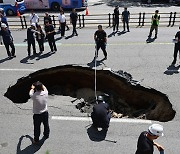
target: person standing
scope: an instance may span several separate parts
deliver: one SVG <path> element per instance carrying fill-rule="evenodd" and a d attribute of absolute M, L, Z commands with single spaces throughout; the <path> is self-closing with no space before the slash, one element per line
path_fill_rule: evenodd
<path fill-rule="evenodd" d="M 50 24 L 52 24 L 52 21 L 51 16 L 47 13 L 49 12 L 45 12 L 44 21 L 44 26 L 47 20 L 49 23 Z"/>
<path fill-rule="evenodd" d="M 49 138 L 50 129 L 49 128 L 49 119 L 48 121 L 49 115 L 47 106 L 48 100 L 48 91 L 47 89 L 41 82 L 37 81 L 31 86 L 31 90 L 29 91 L 29 95 L 33 101 L 33 110 L 34 116 L 33 114 L 34 131 L 34 138 L 33 143 L 36 144 L 39 142 L 40 132 L 41 123 L 43 123 L 44 127 L 44 132 L 43 134 L 45 139 Z"/>
<path fill-rule="evenodd" d="M 75 9 L 73 8 L 71 13 L 70 16 L 70 24 L 71 22 L 73 26 L 73 30 L 72 35 L 74 35 L 78 36 L 76 28 L 76 26 L 78 18 L 78 14 L 77 14 Z"/>
<path fill-rule="evenodd" d="M 40 52 L 41 54 L 44 50 L 44 39 L 45 35 L 40 25 L 37 25 L 36 39 L 38 43 Z"/>
<path fill-rule="evenodd" d="M 123 13 L 122 11 L 122 16 L 123 28 L 124 32 L 125 30 L 125 23 L 127 27 L 127 32 L 129 32 L 129 23 L 130 17 L 130 13 L 127 9 L 127 7 L 125 7 Z"/>
<path fill-rule="evenodd" d="M 4 23 L 1 24 L 1 28 L 0 35 L 2 36 L 3 42 L 5 46 L 7 53 L 9 59 L 16 57 L 15 52 L 15 47 L 13 42 L 13 38 L 9 29 L 8 29 L 6 24 Z M 11 47 L 11 52 L 9 51 L 9 47 Z"/>
<path fill-rule="evenodd" d="M 154 37 L 156 40 L 158 32 L 158 28 L 160 17 L 159 13 L 158 15 L 159 11 L 160 10 L 156 10 L 155 13 L 156 14 L 152 16 L 152 21 L 150 30 L 148 38 L 149 36 L 149 39 L 152 35 L 153 30 L 155 30 L 155 37 Z"/>
<path fill-rule="evenodd" d="M 175 36 L 175 40 L 174 53 L 174 59 L 172 63 L 172 65 L 175 65 L 176 63 L 178 51 L 179 51 L 179 56 L 180 54 L 180 31 L 178 31 Z M 180 25 L 179 28 L 180 30 Z"/>
<path fill-rule="evenodd" d="M 96 57 L 98 57 L 98 50 L 101 48 L 104 54 L 106 60 L 107 58 L 106 46 L 107 42 L 107 36 L 106 32 L 102 29 L 102 25 L 98 25 L 98 29 L 94 34 L 94 38 L 96 45 L 96 50 L 97 54 L 96 52 Z"/>
<path fill-rule="evenodd" d="M 116 6 L 114 10 L 114 22 L 113 27 L 113 31 L 114 33 L 116 28 L 116 31 L 118 31 L 119 25 L 119 6 Z"/>
<path fill-rule="evenodd" d="M 160 145 L 158 143 L 154 142 L 154 140 L 161 136 L 163 136 L 163 126 L 159 124 L 153 124 L 150 126 L 149 127 L 148 131 L 143 131 L 140 135 L 138 139 L 137 148 L 136 153 L 134 154 L 153 154 L 154 150 L 154 146 L 156 146 L 159 151 L 164 151 L 164 148 Z"/>
<path fill-rule="evenodd" d="M 29 17 L 30 23 L 31 25 L 33 23 L 38 24 L 39 20 L 39 16 L 33 12 L 35 11 L 33 10 L 32 9 Z"/>
<path fill-rule="evenodd" d="M 46 20 L 45 27 L 46 36 L 48 40 L 48 42 L 52 53 L 53 52 L 55 51 L 56 53 L 57 49 L 54 36 L 55 34 L 55 30 L 53 26 L 54 25 L 49 24 L 48 20 L 47 22 Z"/>
<path fill-rule="evenodd" d="M 66 18 L 64 14 L 64 11 L 60 11 L 60 13 L 58 17 L 60 27 L 61 31 L 61 37 L 64 37 L 65 35 L 65 30 L 66 22 Z"/>
<path fill-rule="evenodd" d="M 33 51 L 33 55 L 34 55 L 38 54 L 36 53 L 35 38 L 34 33 L 36 32 L 35 29 L 36 25 L 37 24 L 33 23 L 32 22 L 31 27 L 30 26 L 27 30 L 27 40 L 28 48 L 27 46 L 28 53 L 28 57 L 32 56 L 31 55 L 31 46 L 32 44 Z"/>
<path fill-rule="evenodd" d="M 91 116 L 93 123 L 94 124 L 92 124 L 94 128 L 101 128 L 105 130 L 107 130 L 109 127 L 109 125 L 111 117 L 111 112 L 109 110 L 109 105 L 103 101 L 103 97 L 102 96 L 98 96 L 98 99 L 97 97 L 98 104 L 93 107 L 93 113 L 92 111 Z"/>

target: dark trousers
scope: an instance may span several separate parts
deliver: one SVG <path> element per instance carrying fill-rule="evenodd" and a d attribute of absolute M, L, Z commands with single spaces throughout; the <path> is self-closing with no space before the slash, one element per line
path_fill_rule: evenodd
<path fill-rule="evenodd" d="M 72 31 L 73 36 L 75 33 L 77 36 L 76 26 L 76 22 L 72 22 L 73 28 L 73 33 Z"/>
<path fill-rule="evenodd" d="M 39 39 L 41 40 L 37 40 L 39 47 L 40 52 L 44 51 L 44 39 Z"/>
<path fill-rule="evenodd" d="M 35 141 L 39 141 L 40 133 L 41 122 L 42 124 L 43 122 L 44 127 L 44 131 L 43 135 L 47 138 L 49 137 L 50 130 L 49 128 L 49 124 L 48 120 L 49 116 L 48 112 L 45 112 L 41 114 L 35 114 L 33 115 L 34 131 L 34 139 Z"/>
<path fill-rule="evenodd" d="M 11 43 L 4 43 L 7 53 L 7 54 L 10 58 L 10 56 L 15 56 L 15 47 L 13 43 L 14 42 L 9 42 Z M 11 51 L 10 53 L 9 47 L 11 47 Z"/>
<path fill-rule="evenodd" d="M 174 52 L 174 59 L 172 63 L 173 64 L 175 64 L 176 63 L 178 51 L 179 51 L 179 55 L 180 53 L 180 43 L 175 43 Z"/>
<path fill-rule="evenodd" d="M 155 29 L 155 37 L 157 37 L 158 30 L 158 26 L 156 26 L 152 25 L 150 29 L 149 37 L 153 36 L 152 35 L 152 33 Z"/>
<path fill-rule="evenodd" d="M 36 53 L 35 40 L 29 40 L 31 41 L 28 40 L 27 44 L 28 42 L 28 56 L 32 55 L 31 54 L 31 44 L 33 48 L 33 54 L 37 54 Z"/>
<path fill-rule="evenodd" d="M 107 57 L 106 47 L 105 42 L 97 42 L 96 46 L 97 54 L 96 56 L 98 56 L 98 52 L 100 48 L 101 48 L 103 52 L 105 57 Z"/>
<path fill-rule="evenodd" d="M 113 31 L 115 31 L 115 28 L 117 32 L 118 31 L 119 25 L 119 19 L 114 19 Z"/>
<path fill-rule="evenodd" d="M 94 114 L 94 111 L 91 115 L 92 120 L 93 124 L 93 126 L 103 128 L 108 128 L 109 126 L 110 121 L 111 117 L 111 113 L 109 113 L 111 112 L 107 113 L 106 117 L 100 118 L 95 115 L 97 114 Z"/>
<path fill-rule="evenodd" d="M 54 52 L 52 51 L 57 51 L 57 47 L 56 46 L 54 37 L 50 37 L 49 39 L 48 37 L 48 41 L 51 51 Z"/>
<path fill-rule="evenodd" d="M 129 21 L 123 20 L 123 29 L 125 32 L 125 24 L 127 27 L 127 31 L 129 31 Z"/>
<path fill-rule="evenodd" d="M 65 29 L 66 23 L 61 23 L 61 36 L 64 36 L 65 34 Z"/>

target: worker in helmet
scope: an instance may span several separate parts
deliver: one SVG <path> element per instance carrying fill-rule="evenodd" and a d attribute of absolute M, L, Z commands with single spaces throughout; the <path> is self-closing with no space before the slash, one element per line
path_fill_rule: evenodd
<path fill-rule="evenodd" d="M 149 127 L 148 131 L 143 131 L 140 135 L 138 139 L 137 148 L 137 150 L 135 154 L 153 154 L 154 150 L 154 146 L 156 146 L 159 151 L 163 153 L 164 149 L 162 146 L 155 142 L 153 141 L 159 137 L 164 135 L 163 132 L 163 126 L 159 124 L 153 124 Z"/>
<path fill-rule="evenodd" d="M 109 105 L 106 103 L 105 102 L 102 96 L 98 96 L 97 99 L 98 104 L 93 107 L 93 113 L 92 111 L 91 116 L 93 123 L 93 127 L 96 128 L 101 128 L 105 130 L 107 130 L 108 129 L 111 116 L 111 113 L 109 109 Z"/>

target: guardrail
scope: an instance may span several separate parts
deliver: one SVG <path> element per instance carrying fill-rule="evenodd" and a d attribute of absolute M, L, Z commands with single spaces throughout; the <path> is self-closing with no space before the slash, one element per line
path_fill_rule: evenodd
<path fill-rule="evenodd" d="M 83 14 L 78 14 L 78 16 L 77 27 L 82 28 L 87 27 L 91 27 L 96 26 L 100 24 L 107 27 L 111 27 L 113 26 L 113 22 L 114 14 L 108 13 L 110 14 L 99 14 L 89 15 L 87 16 Z M 151 18 L 154 13 L 149 13 L 142 12 L 138 13 L 133 13 L 130 15 L 130 19 L 129 23 L 130 27 L 139 27 L 150 26 L 151 24 Z M 160 25 L 158 26 L 171 27 L 176 26 L 180 26 L 180 13 L 178 12 L 171 12 L 169 13 L 160 13 Z M 18 18 L 8 18 L 8 21 L 10 28 L 15 29 L 26 29 L 30 26 L 29 17 L 25 16 L 21 16 Z M 53 23 L 54 27 L 57 28 L 59 27 L 58 17 L 54 15 L 51 16 Z M 40 16 L 40 20 L 39 24 L 42 25 L 44 25 L 43 16 Z M 67 16 L 67 24 L 71 23 L 70 22 L 69 16 Z M 120 17 L 120 26 L 122 22 L 121 21 L 121 14 Z"/>

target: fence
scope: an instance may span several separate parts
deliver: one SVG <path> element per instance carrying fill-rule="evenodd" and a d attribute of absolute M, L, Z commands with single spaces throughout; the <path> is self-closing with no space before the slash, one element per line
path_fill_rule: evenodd
<path fill-rule="evenodd" d="M 81 15 L 80 13 L 78 16 L 77 27 L 82 28 L 87 27 L 91 27 L 96 26 L 100 24 L 107 27 L 111 27 L 113 26 L 113 22 L 114 14 L 108 13 L 110 14 L 98 14 L 85 16 L 84 14 Z M 150 26 L 151 24 L 151 18 L 153 14 L 154 13 L 143 13 L 139 12 L 141 13 L 133 13 L 130 15 L 130 19 L 129 23 L 130 27 L 139 27 Z M 160 13 L 160 26 L 171 27 L 176 26 L 180 26 L 180 13 L 175 12 L 172 12 L 168 13 Z M 27 16 L 20 16 L 18 20 L 18 18 L 8 18 L 8 20 L 10 28 L 15 29 L 28 29 L 26 28 L 30 26 L 30 23 Z M 54 27 L 58 29 L 59 25 L 58 17 L 54 15 L 51 16 L 53 23 Z M 44 25 L 43 16 L 40 16 L 40 20 L 39 24 L 42 25 Z M 67 24 L 71 23 L 70 22 L 69 16 L 67 16 Z"/>

